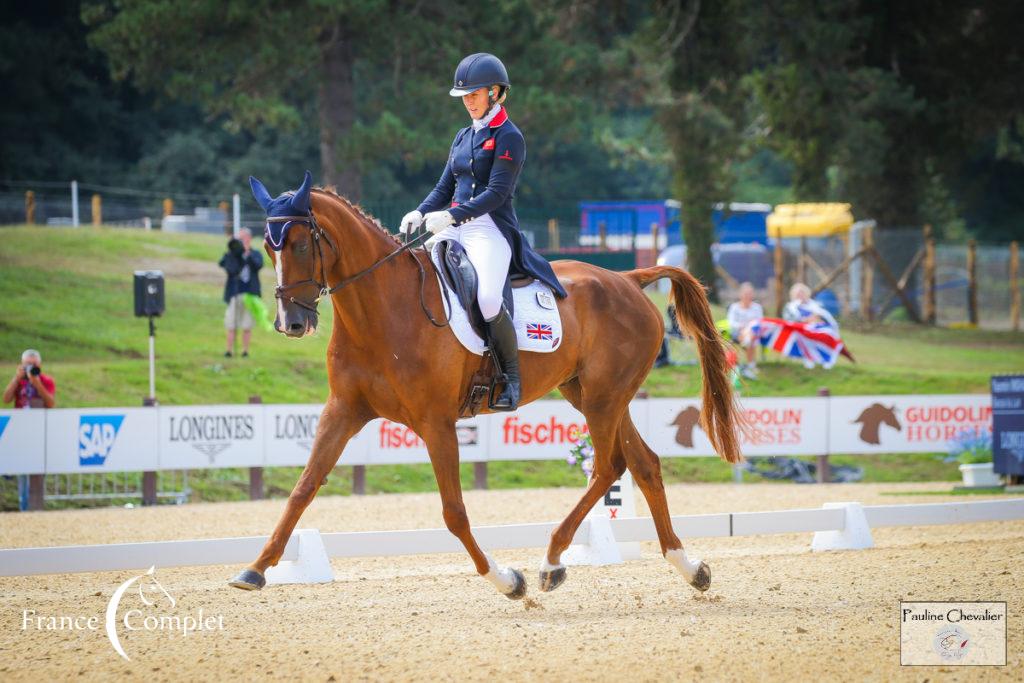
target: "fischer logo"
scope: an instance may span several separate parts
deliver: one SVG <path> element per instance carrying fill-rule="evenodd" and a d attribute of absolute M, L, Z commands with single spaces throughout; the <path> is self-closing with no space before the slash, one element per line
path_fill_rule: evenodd
<path fill-rule="evenodd" d="M 81 415 L 79 419 L 78 444 L 79 466 L 100 466 L 104 464 L 116 439 L 125 415 Z"/>
<path fill-rule="evenodd" d="M 304 449 L 311 450 L 319 419 L 319 414 L 297 414 L 275 415 L 274 434 L 274 439 L 291 440 Z"/>
<path fill-rule="evenodd" d="M 425 443 L 412 429 L 402 424 L 394 422 L 385 419 L 381 421 L 379 432 L 379 448 L 409 448 L 424 447 Z"/>
<path fill-rule="evenodd" d="M 520 418 L 516 416 L 510 416 L 505 419 L 502 426 L 502 441 L 504 445 L 519 444 L 525 445 L 532 444 L 570 444 L 575 442 L 584 434 L 588 433 L 589 429 L 587 423 L 563 423 L 558 421 L 557 417 L 553 416 L 544 421 L 520 423 Z"/>
<path fill-rule="evenodd" d="M 233 441 L 251 440 L 255 437 L 254 416 L 250 414 L 237 414 L 235 415 L 188 415 L 180 417 L 172 416 L 169 423 L 170 441 L 187 443 L 195 449 L 207 456 L 212 465 L 219 453 L 231 447 Z"/>
<path fill-rule="evenodd" d="M 10 416 L 0 416 L 0 438 L 2 438 L 4 432 L 10 420 Z"/>

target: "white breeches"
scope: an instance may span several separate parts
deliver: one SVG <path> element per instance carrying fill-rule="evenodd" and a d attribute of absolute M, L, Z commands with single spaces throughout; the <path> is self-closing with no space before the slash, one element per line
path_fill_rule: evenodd
<path fill-rule="evenodd" d="M 448 227 L 431 238 L 431 242 L 447 239 L 451 239 L 460 243 L 464 248 L 477 273 L 478 279 L 478 304 L 485 320 L 491 320 L 499 314 L 503 303 L 503 290 L 508 274 L 511 257 L 511 250 L 508 242 L 489 215 L 485 214 L 461 225 Z"/>

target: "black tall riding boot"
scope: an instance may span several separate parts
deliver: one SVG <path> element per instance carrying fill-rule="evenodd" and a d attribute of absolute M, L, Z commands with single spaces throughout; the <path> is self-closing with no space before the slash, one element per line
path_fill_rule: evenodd
<path fill-rule="evenodd" d="M 499 380 L 504 382 L 504 387 L 491 406 L 493 410 L 504 411 L 513 411 L 517 409 L 521 394 L 518 349 L 517 338 L 513 322 L 508 314 L 507 309 L 503 306 L 498 316 L 487 322 L 488 340 L 490 348 L 500 371 L 504 376 Z"/>

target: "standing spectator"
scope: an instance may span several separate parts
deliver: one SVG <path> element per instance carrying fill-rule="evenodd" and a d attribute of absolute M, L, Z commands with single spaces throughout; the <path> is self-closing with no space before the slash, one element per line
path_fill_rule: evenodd
<path fill-rule="evenodd" d="M 41 372 L 41 354 L 36 349 L 29 349 L 22 352 L 21 363 L 4 391 L 3 400 L 4 404 L 13 402 L 16 409 L 51 408 L 55 406 L 55 381 L 49 376 Z M 29 501 L 29 475 L 17 475 L 20 511 L 27 510 Z"/>
<path fill-rule="evenodd" d="M 752 380 L 757 378 L 757 365 L 756 361 L 757 343 L 751 329 L 751 324 L 763 318 L 764 314 L 762 306 L 754 300 L 754 286 L 749 282 L 743 282 L 739 290 L 739 301 L 731 304 L 727 311 L 727 319 L 731 338 L 745 349 L 746 362 L 741 364 L 739 369 L 742 376 Z"/>
<path fill-rule="evenodd" d="M 263 265 L 263 259 L 260 253 L 251 249 L 252 233 L 247 227 L 239 231 L 239 237 L 228 241 L 228 250 L 218 264 L 228 273 L 224 291 L 224 300 L 227 305 L 224 321 L 227 334 L 227 349 L 224 357 L 232 357 L 236 343 L 237 329 L 242 328 L 242 357 L 248 357 L 254 319 L 245 303 L 245 295 L 250 294 L 260 298 L 261 293 L 258 274 Z"/>

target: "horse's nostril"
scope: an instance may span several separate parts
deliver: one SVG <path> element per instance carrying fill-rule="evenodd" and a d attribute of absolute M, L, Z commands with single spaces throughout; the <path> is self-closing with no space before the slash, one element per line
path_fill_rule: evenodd
<path fill-rule="evenodd" d="M 292 323 L 289 327 L 290 331 L 295 332 L 303 331 L 306 327 L 300 323 Z"/>

